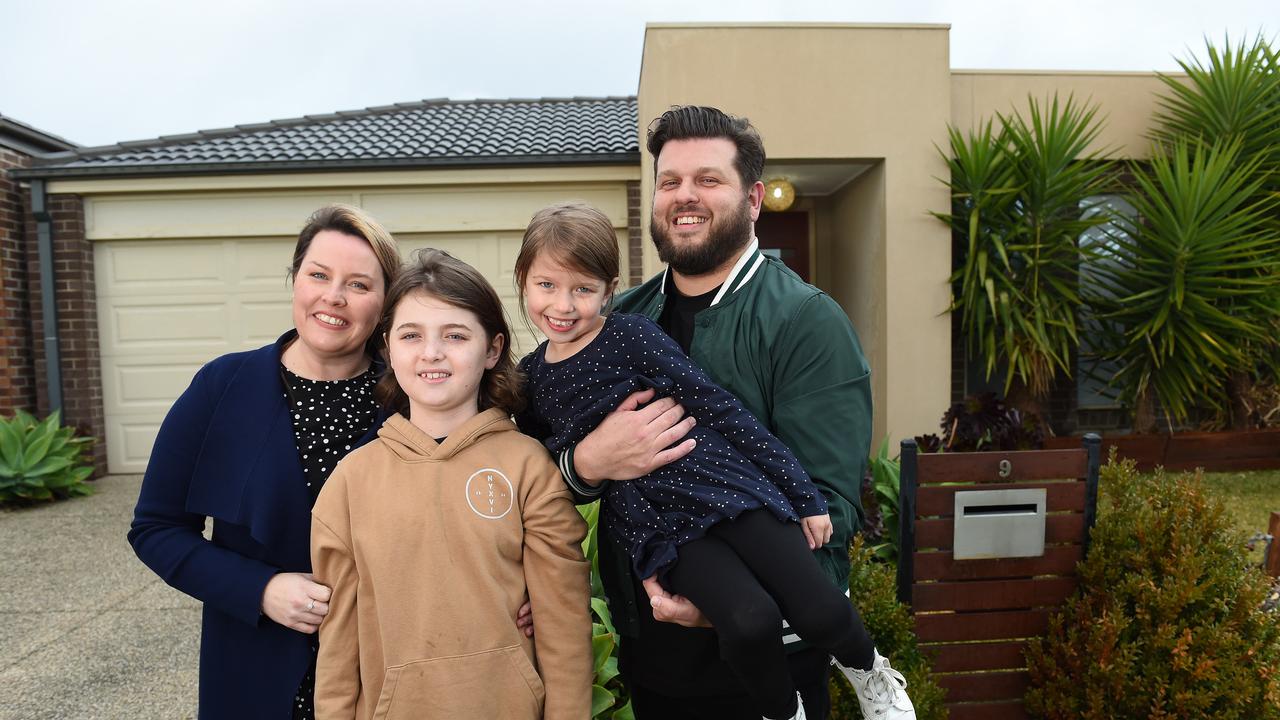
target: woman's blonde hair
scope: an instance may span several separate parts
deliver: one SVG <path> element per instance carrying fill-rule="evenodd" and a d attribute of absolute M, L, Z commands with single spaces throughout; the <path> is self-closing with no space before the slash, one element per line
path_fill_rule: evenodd
<path fill-rule="evenodd" d="M 341 204 L 333 204 L 319 209 L 310 216 L 300 233 L 296 242 L 289 274 L 291 280 L 295 279 L 314 237 L 321 231 L 329 230 L 360 238 L 366 241 L 373 251 L 381 269 L 385 288 L 389 289 L 395 279 L 401 264 L 397 243 L 390 233 L 375 219 L 360 208 Z"/>

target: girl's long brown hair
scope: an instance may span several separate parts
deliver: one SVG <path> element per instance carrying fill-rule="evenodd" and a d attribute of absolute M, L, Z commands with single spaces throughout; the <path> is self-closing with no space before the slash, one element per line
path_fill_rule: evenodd
<path fill-rule="evenodd" d="M 479 410 L 497 407 L 512 415 L 523 409 L 522 379 L 511 354 L 511 335 L 508 322 L 499 296 L 482 274 L 473 267 L 441 250 L 425 248 L 414 252 L 400 271 L 387 294 L 378 332 L 383 337 L 388 333 L 398 304 L 412 293 L 422 292 L 454 306 L 474 313 L 485 330 L 487 344 L 500 335 L 502 339 L 497 364 L 484 372 L 479 389 Z M 397 382 L 389 365 L 375 388 L 376 397 L 388 408 L 403 414 L 408 413 L 408 398 Z"/>

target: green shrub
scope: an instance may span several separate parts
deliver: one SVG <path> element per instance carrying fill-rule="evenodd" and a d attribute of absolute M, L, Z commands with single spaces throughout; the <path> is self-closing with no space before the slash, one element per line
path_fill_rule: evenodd
<path fill-rule="evenodd" d="M 61 426 L 59 413 L 55 412 L 42 421 L 19 409 L 13 418 L 0 418 L 0 504 L 17 504 L 86 495 L 93 491 L 85 482 L 94 471 L 82 455 L 92 441 L 86 438 L 75 438 L 73 428 Z"/>
<path fill-rule="evenodd" d="M 1114 454 L 1101 473 L 1100 519 L 1093 532 L 1091 552 L 1080 566 L 1081 588 L 1051 620 L 1047 637 L 1031 641 L 1027 654 L 1032 686 L 1027 695 L 1027 710 L 1035 717 L 1078 720 L 1124 718 L 1276 720 L 1280 715 L 1280 625 L 1260 609 L 1269 585 L 1259 570 L 1247 564 L 1222 504 L 1205 491 L 1199 475 L 1138 474 L 1132 461 L 1116 462 Z"/>
<path fill-rule="evenodd" d="M 592 589 L 591 609 L 593 618 L 592 641 L 594 665 L 594 674 L 592 690 L 592 720 L 634 720 L 628 693 L 619 674 L 617 653 L 620 639 L 613 625 L 600 578 L 599 569 L 597 531 L 600 508 L 599 501 L 585 505 L 579 505 L 578 510 L 588 524 L 588 532 L 583 544 L 584 555 L 591 564 L 590 576 Z"/>
<path fill-rule="evenodd" d="M 859 534 L 871 545 L 872 552 L 877 558 L 891 562 L 896 562 L 900 542 L 899 531 L 900 459 L 889 457 L 889 440 L 887 436 L 882 442 L 876 454 L 870 457 L 861 493 L 864 510 L 864 520 Z"/>
<path fill-rule="evenodd" d="M 918 648 L 910 615 L 906 607 L 897 600 L 895 566 L 874 560 L 872 551 L 859 535 L 849 551 L 852 564 L 850 579 L 850 597 L 860 613 L 867 630 L 875 642 L 879 652 L 889 658 L 893 667 L 903 674 L 908 684 L 907 691 L 916 709 L 918 720 L 939 720 L 949 717 L 944 703 L 944 691 L 933 682 L 927 658 Z M 840 673 L 834 671 L 830 685 L 832 702 L 831 717 L 854 720 L 863 717 L 852 689 Z"/>

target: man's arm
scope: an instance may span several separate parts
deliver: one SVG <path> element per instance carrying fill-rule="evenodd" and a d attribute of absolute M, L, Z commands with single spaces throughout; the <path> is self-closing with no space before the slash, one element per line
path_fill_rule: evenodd
<path fill-rule="evenodd" d="M 828 296 L 818 293 L 804 302 L 787 324 L 787 331 L 779 340 L 773 368 L 774 404 L 771 421 L 778 437 L 793 451 L 827 498 L 834 530 L 832 540 L 818 554 L 820 562 L 840 588 L 847 582 L 847 545 L 861 522 L 860 486 L 870 446 L 872 413 L 869 368 L 847 314 Z"/>

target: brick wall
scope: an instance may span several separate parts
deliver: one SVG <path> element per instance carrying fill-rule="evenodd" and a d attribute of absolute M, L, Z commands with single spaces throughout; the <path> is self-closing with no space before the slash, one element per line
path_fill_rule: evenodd
<path fill-rule="evenodd" d="M 0 391 L 0 416 L 10 416 L 19 409 L 35 412 L 35 381 L 32 363 L 32 340 L 28 301 L 24 209 L 27 204 L 27 192 L 3 171 L 8 169 L 29 167 L 30 157 L 0 145 Z"/>
<path fill-rule="evenodd" d="M 639 285 L 644 281 L 643 270 L 643 239 L 641 235 L 641 216 L 640 185 L 639 181 L 628 181 L 626 185 L 628 214 L 628 242 L 629 282 L 631 286 Z"/>
<path fill-rule="evenodd" d="M 85 235 L 82 199 L 73 195 L 48 196 L 48 208 L 52 221 L 55 291 L 61 360 L 64 422 L 77 427 L 80 434 L 95 438 L 94 463 L 97 475 L 106 474 L 106 448 L 93 257 L 93 250 Z M 35 224 L 28 213 L 26 227 L 28 280 L 33 338 L 43 338 L 44 326 L 40 299 L 41 286 Z M 41 414 L 48 412 L 49 404 L 45 374 L 45 354 L 42 342 L 35 342 L 34 349 L 37 408 Z"/>

